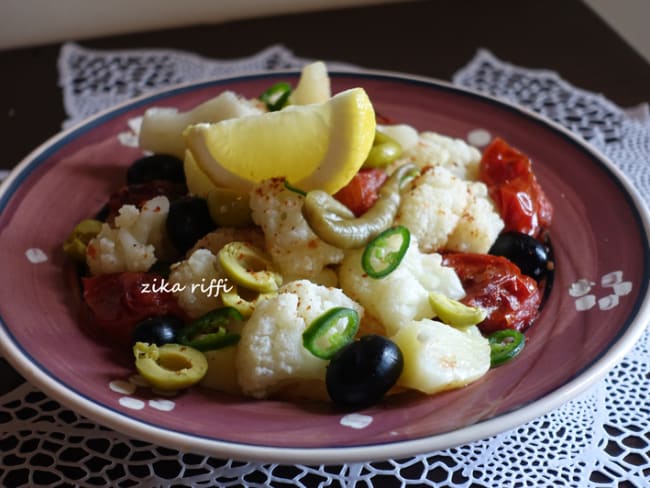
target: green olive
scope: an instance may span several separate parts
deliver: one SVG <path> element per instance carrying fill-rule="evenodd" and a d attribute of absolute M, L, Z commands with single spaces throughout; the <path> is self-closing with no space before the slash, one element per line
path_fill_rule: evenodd
<path fill-rule="evenodd" d="M 376 130 L 375 138 L 371 149 L 363 165 L 364 168 L 375 168 L 387 166 L 397 160 L 402 154 L 402 147 L 398 142 L 386 134 Z"/>
<path fill-rule="evenodd" d="M 401 191 L 406 182 L 417 172 L 417 167 L 410 162 L 401 166 L 394 171 L 379 191 L 377 202 L 365 213 L 356 219 L 350 210 L 326 192 L 318 190 L 311 191 L 307 193 L 302 209 L 303 215 L 313 231 L 324 241 L 334 246 L 344 249 L 360 248 L 366 244 L 374 237 L 391 225 L 397 213 L 401 199 Z"/>
<path fill-rule="evenodd" d="M 250 317 L 258 304 L 262 301 L 276 295 L 274 292 L 266 293 L 260 293 L 250 298 L 241 295 L 236 286 L 232 286 L 231 290 L 222 292 L 221 295 L 222 301 L 224 305 L 236 309 L 242 316 L 246 318 Z"/>
<path fill-rule="evenodd" d="M 217 188 L 207 194 L 207 204 L 210 215 L 214 222 L 223 227 L 246 227 L 253 224 L 249 202 L 249 198 L 247 194 L 224 188 Z"/>
<path fill-rule="evenodd" d="M 82 262 L 86 262 L 86 251 L 88 243 L 100 232 L 103 224 L 101 221 L 90 219 L 85 219 L 78 223 L 63 244 L 63 249 L 66 254 L 77 261 Z"/>
<path fill-rule="evenodd" d="M 136 368 L 141 376 L 154 387 L 163 390 L 174 390 L 186 388 L 199 382 L 206 375 L 208 364 L 203 353 L 190 347 L 177 344 L 166 344 L 160 347 L 153 344 L 138 342 L 133 347 Z"/>
<path fill-rule="evenodd" d="M 468 306 L 456 300 L 452 299 L 441 293 L 433 292 L 429 296 L 429 302 L 435 314 L 442 322 L 455 327 L 462 328 L 477 324 L 481 322 L 486 318 L 487 314 L 483 308 Z"/>
<path fill-rule="evenodd" d="M 281 275 L 273 270 L 271 260 L 260 250 L 251 244 L 243 241 L 235 241 L 227 244 L 219 251 L 218 258 L 221 265 L 228 278 L 237 284 L 249 289 L 263 293 L 269 293 L 277 290 L 282 283 L 282 279 Z"/>

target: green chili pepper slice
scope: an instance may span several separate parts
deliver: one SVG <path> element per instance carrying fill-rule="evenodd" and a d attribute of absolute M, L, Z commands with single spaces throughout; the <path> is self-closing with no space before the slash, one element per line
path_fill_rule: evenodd
<path fill-rule="evenodd" d="M 238 343 L 240 338 L 239 334 L 229 332 L 224 326 L 231 320 L 243 321 L 244 319 L 241 313 L 233 307 L 223 307 L 211 311 L 202 316 L 178 332 L 177 339 L 180 344 L 191 347 L 200 351 L 206 351 L 224 348 Z"/>
<path fill-rule="evenodd" d="M 410 244 L 410 232 L 405 226 L 397 225 L 382 232 L 369 242 L 362 255 L 362 267 L 365 273 L 372 278 L 380 279 L 386 276 L 396 269 L 404 257 Z M 398 242 L 396 247 L 395 243 L 396 238 Z"/>
<path fill-rule="evenodd" d="M 262 93 L 259 98 L 266 106 L 269 111 L 277 111 L 283 108 L 287 103 L 292 90 L 290 84 L 286 82 L 280 82 L 273 85 Z"/>
<path fill-rule="evenodd" d="M 494 332 L 488 336 L 488 340 L 491 350 L 491 366 L 495 367 L 509 361 L 518 355 L 523 349 L 525 345 L 525 337 L 523 333 L 513 329 L 504 329 Z"/>
<path fill-rule="evenodd" d="M 340 349 L 352 341 L 358 330 L 359 326 L 359 314 L 353 309 L 342 307 L 334 307 L 323 314 L 314 320 L 303 333 L 303 346 L 315 356 L 322 359 L 331 359 L 336 353 Z M 341 320 L 346 320 L 345 326 L 341 331 L 337 326 Z"/>

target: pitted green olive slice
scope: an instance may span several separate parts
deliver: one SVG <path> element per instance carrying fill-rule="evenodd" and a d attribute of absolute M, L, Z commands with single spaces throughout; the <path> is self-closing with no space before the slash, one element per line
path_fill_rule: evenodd
<path fill-rule="evenodd" d="M 401 166 L 394 171 L 379 191 L 377 201 L 368 211 L 359 217 L 355 218 L 353 213 L 346 207 L 324 191 L 316 190 L 307 193 L 302 209 L 303 216 L 310 226 L 314 233 L 327 243 L 342 249 L 349 249 L 360 248 L 381 232 L 390 227 L 397 213 L 401 199 L 401 190 L 418 170 L 414 164 L 408 163 Z"/>
<path fill-rule="evenodd" d="M 154 387 L 163 390 L 174 390 L 186 388 L 199 382 L 207 372 L 208 364 L 204 355 L 199 351 L 190 347 L 177 344 L 166 344 L 160 347 L 153 344 L 138 342 L 133 347 L 136 369 L 141 376 Z"/>
<path fill-rule="evenodd" d="M 262 293 L 269 293 L 277 290 L 282 283 L 282 279 L 281 275 L 273 270 L 271 261 L 263 252 L 251 244 L 246 242 L 237 241 L 226 244 L 218 253 L 218 258 L 221 265 L 228 278 L 240 286 Z"/>
<path fill-rule="evenodd" d="M 391 137 L 377 129 L 373 145 L 363 165 L 364 168 L 375 168 L 384 167 L 396 161 L 402 154 L 402 148 L 400 144 Z"/>
<path fill-rule="evenodd" d="M 441 293 L 435 292 L 429 293 L 429 302 L 435 314 L 442 322 L 452 326 L 462 328 L 477 324 L 483 321 L 487 317 L 487 312 L 483 309 L 479 307 L 474 307 L 468 306 L 456 300 L 450 298 Z"/>
<path fill-rule="evenodd" d="M 233 286 L 231 290 L 222 292 L 221 297 L 224 305 L 236 309 L 242 316 L 246 318 L 250 317 L 258 304 L 262 301 L 276 295 L 274 292 L 264 293 L 260 293 L 250 299 L 241 296 L 236 286 Z"/>
<path fill-rule="evenodd" d="M 248 195 L 225 188 L 216 188 L 207 195 L 207 202 L 209 213 L 214 222 L 223 227 L 234 227 L 238 228 L 250 226 L 253 222 L 249 205 L 249 199 Z"/>
<path fill-rule="evenodd" d="M 100 221 L 92 219 L 86 219 L 79 222 L 65 241 L 63 245 L 63 249 L 65 253 L 77 261 L 82 262 L 86 262 L 86 252 L 88 243 L 101 231 L 103 223 Z"/>

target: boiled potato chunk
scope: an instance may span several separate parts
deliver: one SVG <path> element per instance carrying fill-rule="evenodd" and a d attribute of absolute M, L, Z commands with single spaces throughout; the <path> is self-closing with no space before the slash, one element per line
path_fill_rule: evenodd
<path fill-rule="evenodd" d="M 331 88 L 329 75 L 325 63 L 321 61 L 317 61 L 303 67 L 298 84 L 290 96 L 290 103 L 296 105 L 305 105 L 317 103 L 325 103 L 331 96 Z"/>
<path fill-rule="evenodd" d="M 230 91 L 224 91 L 219 95 L 201 104 L 186 112 L 179 112 L 176 108 L 158 107 L 152 107 L 145 112 L 140 129 L 139 140 L 139 145 L 142 149 L 162 154 L 168 154 L 183 159 L 185 155 L 185 144 L 182 133 L 189 125 L 204 122 L 218 122 L 222 120 L 261 113 L 261 110 L 249 101 L 242 98 Z"/>
<path fill-rule="evenodd" d="M 477 327 L 473 326 L 462 329 L 458 329 L 433 320 L 424 319 L 405 324 L 392 339 L 398 345 L 404 357 L 404 369 L 396 385 L 418 390 L 430 394 L 467 385 L 484 375 L 490 369 L 490 347 L 487 340 L 480 333 Z"/>
<path fill-rule="evenodd" d="M 237 375 L 235 361 L 237 350 L 237 346 L 231 346 L 223 348 L 204 352 L 208 365 L 208 369 L 200 384 L 201 386 L 232 394 L 241 394 L 241 390 L 237 381 Z"/>

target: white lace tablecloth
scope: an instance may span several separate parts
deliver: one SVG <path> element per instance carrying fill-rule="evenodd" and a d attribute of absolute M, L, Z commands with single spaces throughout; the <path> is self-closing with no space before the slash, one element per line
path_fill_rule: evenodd
<path fill-rule="evenodd" d="M 3 428 L 0 443 L 0 485 L 5 486 L 225 486 L 331 486 L 372 487 L 385 482 L 389 486 L 442 486 L 427 480 L 428 475 L 445 481 L 441 485 L 457 487 L 484 486 L 577 487 L 650 486 L 650 334 L 647 330 L 640 341 L 610 374 L 586 393 L 546 415 L 500 435 L 458 447 L 399 460 L 331 466 L 283 466 L 222 460 L 158 447 L 101 427 L 65 408 L 26 383 L 0 398 L 0 424 Z M 647 103 L 626 111 L 602 96 L 573 87 L 554 72 L 527 69 L 507 64 L 483 49 L 455 75 L 452 82 L 513 101 L 548 116 L 584 138 L 611 158 L 634 182 L 646 201 L 650 202 L 650 116 Z M 298 67 L 306 63 L 282 46 L 273 46 L 248 58 L 229 61 L 205 59 L 189 53 L 165 50 L 93 51 L 69 43 L 62 48 L 59 61 L 60 83 L 68 116 L 65 127 L 98 111 L 147 91 L 177 83 L 267 69 Z M 86 465 L 102 467 L 90 474 Z"/>

